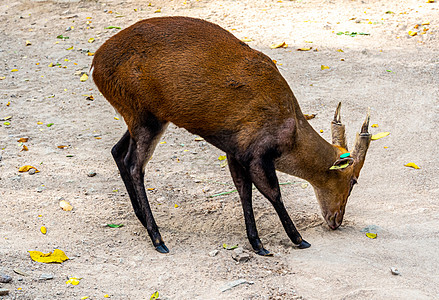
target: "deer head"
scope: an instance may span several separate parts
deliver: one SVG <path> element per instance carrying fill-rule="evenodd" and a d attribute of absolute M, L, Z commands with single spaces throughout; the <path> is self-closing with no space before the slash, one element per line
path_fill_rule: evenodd
<path fill-rule="evenodd" d="M 323 216 L 331 229 L 336 229 L 341 225 L 345 211 L 346 204 L 353 187 L 357 182 L 361 169 L 364 163 L 366 154 L 371 140 L 371 135 L 368 131 L 370 116 L 369 110 L 361 128 L 361 132 L 357 134 L 355 145 L 351 153 L 348 152 L 345 134 L 345 127 L 341 122 L 340 111 L 341 103 L 339 103 L 335 112 L 334 119 L 331 124 L 332 138 L 332 142 L 337 158 L 331 167 L 327 171 L 327 179 L 324 184 L 318 185 L 313 185 L 316 195 L 322 211 Z"/>

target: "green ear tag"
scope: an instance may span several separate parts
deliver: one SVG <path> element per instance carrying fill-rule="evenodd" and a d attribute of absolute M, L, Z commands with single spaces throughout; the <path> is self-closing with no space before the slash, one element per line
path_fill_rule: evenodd
<path fill-rule="evenodd" d="M 347 153 L 342 154 L 341 153 L 340 158 L 345 158 L 350 156 L 350 154 L 348 151 Z"/>
<path fill-rule="evenodd" d="M 347 168 L 349 165 L 349 163 L 346 163 L 342 165 L 337 165 L 330 167 L 330 170 L 334 170 Z"/>

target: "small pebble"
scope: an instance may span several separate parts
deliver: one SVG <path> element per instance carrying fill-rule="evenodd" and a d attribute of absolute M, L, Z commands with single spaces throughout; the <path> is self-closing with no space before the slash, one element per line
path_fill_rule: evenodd
<path fill-rule="evenodd" d="M 400 273 L 398 269 L 394 267 L 391 267 L 391 273 L 394 275 L 400 275 Z"/>
<path fill-rule="evenodd" d="M 50 280 L 54 278 L 52 274 L 41 274 L 39 278 L 39 280 Z"/>
<path fill-rule="evenodd" d="M 0 296 L 8 295 L 9 294 L 9 290 L 2 288 L 0 288 Z"/>
<path fill-rule="evenodd" d="M 0 274 L 0 283 L 8 283 L 12 281 L 12 277 L 8 275 L 4 274 Z"/>
<path fill-rule="evenodd" d="M 89 177 L 93 177 L 97 175 L 98 174 L 94 171 L 90 171 L 87 175 Z"/>
<path fill-rule="evenodd" d="M 34 175 L 36 172 L 36 170 L 34 169 L 30 169 L 28 172 L 29 175 Z"/>
<path fill-rule="evenodd" d="M 209 253 L 210 258 L 211 257 L 215 257 L 219 252 L 219 250 L 214 250 L 210 252 Z"/>
<path fill-rule="evenodd" d="M 242 247 L 237 247 L 239 248 L 234 249 L 232 253 L 232 257 L 237 263 L 241 263 L 246 262 L 249 260 L 250 260 L 250 254 L 243 249 Z"/>

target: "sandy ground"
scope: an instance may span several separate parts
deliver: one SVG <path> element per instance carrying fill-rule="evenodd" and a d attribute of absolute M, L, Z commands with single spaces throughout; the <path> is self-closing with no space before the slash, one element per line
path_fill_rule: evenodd
<path fill-rule="evenodd" d="M 0 299 L 101 299 L 147 299 L 157 290 L 161 299 L 439 299 L 439 230 L 438 129 L 439 67 L 439 4 L 422 1 L 318 1 L 214 1 L 210 0 L 146 1 L 0 1 L 0 119 L 0 167 L 0 274 L 12 276 L 12 282 L 0 284 L 10 294 Z M 372 114 L 372 133 L 388 131 L 390 135 L 372 143 L 359 181 L 350 198 L 342 228 L 332 232 L 323 221 L 313 191 L 305 181 L 280 173 L 284 202 L 304 238 L 313 245 L 305 250 L 293 249 L 270 203 L 255 192 L 255 212 L 261 238 L 274 257 L 257 257 L 249 251 L 240 203 L 236 193 L 211 198 L 207 196 L 234 190 L 228 169 L 220 166 L 220 151 L 173 125 L 169 127 L 146 169 L 145 183 L 153 210 L 163 236 L 171 252 L 167 256 L 157 253 L 134 213 L 110 151 L 126 129 L 122 120 L 116 120 L 113 109 L 98 92 L 91 79 L 80 82 L 80 72 L 89 72 L 93 52 L 108 38 L 119 31 L 108 26 L 126 27 L 141 19 L 165 15 L 180 15 L 198 17 L 217 23 L 242 39 L 252 39 L 248 44 L 275 59 L 282 73 L 295 93 L 304 112 L 318 114 L 310 123 L 327 139 L 332 115 L 337 103 L 343 101 L 342 115 L 351 145 L 369 106 Z M 61 264 L 44 264 L 31 261 L 28 250 L 47 252 L 62 249 L 71 259 Z M 238 245 L 250 254 L 250 261 L 237 264 L 231 257 L 232 251 L 221 248 L 223 243 Z M 41 171 L 33 175 L 17 172 L 22 165 L 31 165 Z M 223 286 L 241 278 L 248 282 L 222 292 Z M 369 239 L 362 230 L 368 226 L 379 233 L 377 239 Z M 70 202 L 74 209 L 68 212 L 59 208 L 60 199 Z M 69 277 L 82 278 L 76 287 L 65 283 Z M 270 49 L 270 44 L 284 42 L 288 48 Z M 345 31 L 371 34 L 353 36 L 336 34 Z M 28 137 L 27 151 L 22 151 L 21 137 Z M 403 166 L 411 161 L 422 167 L 418 170 Z M 53 275 L 53 280 L 38 280 L 43 273 Z M 104 227 L 107 223 L 124 224 L 121 228 Z M 398 268 L 400 275 L 392 275 L 390 267 Z M 40 232 L 40 226 L 47 226 L 47 235 Z M 304 47 L 313 47 L 310 51 L 295 51 Z M 220 250 L 216 256 L 208 256 L 212 250 Z M 417 36 L 410 36 L 408 31 L 417 31 Z M 331 68 L 321 71 L 321 64 Z M 17 269 L 28 275 L 16 274 Z"/>

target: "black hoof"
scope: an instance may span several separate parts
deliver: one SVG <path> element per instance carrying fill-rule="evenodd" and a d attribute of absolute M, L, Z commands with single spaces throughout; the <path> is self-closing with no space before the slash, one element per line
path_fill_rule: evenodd
<path fill-rule="evenodd" d="M 169 248 L 168 250 L 167 246 L 163 243 L 155 247 L 158 252 L 162 253 L 166 254 L 164 253 L 169 253 Z"/>
<path fill-rule="evenodd" d="M 263 248 L 258 250 L 257 249 L 256 254 L 263 256 L 272 256 L 274 255 L 267 250 Z"/>
<path fill-rule="evenodd" d="M 305 249 L 310 247 L 312 245 L 304 240 L 302 240 L 302 242 L 298 245 L 296 246 L 300 249 Z"/>

